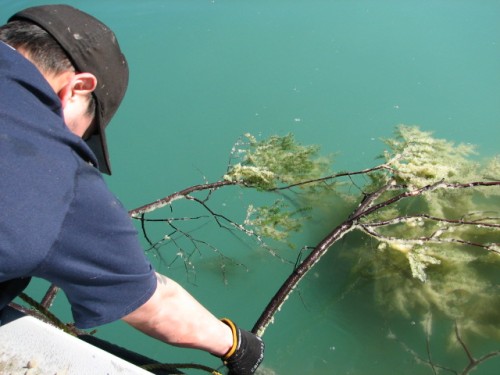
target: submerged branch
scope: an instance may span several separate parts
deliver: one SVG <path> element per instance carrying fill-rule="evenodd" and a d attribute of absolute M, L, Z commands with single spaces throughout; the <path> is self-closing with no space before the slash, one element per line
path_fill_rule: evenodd
<path fill-rule="evenodd" d="M 476 247 L 478 247 L 497 254 L 500 254 L 500 243 L 488 243 L 488 244 L 464 240 L 459 238 L 442 238 L 436 233 L 430 236 L 423 236 L 415 238 L 405 238 L 389 236 L 385 236 L 372 229 L 372 224 L 360 224 L 359 227 L 363 232 L 380 241 L 389 242 L 399 242 L 403 243 L 412 244 L 435 243 L 435 244 L 454 243 Z M 441 232 L 445 232 L 442 229 Z"/>
<path fill-rule="evenodd" d="M 454 329 L 455 337 L 466 355 L 468 362 L 464 369 L 460 371 L 454 369 L 437 363 L 432 357 L 432 353 L 430 343 L 431 336 L 429 331 L 424 328 L 426 331 L 426 350 L 427 358 L 423 357 L 401 340 L 392 332 L 389 333 L 388 338 L 396 340 L 406 352 L 410 353 L 417 362 L 429 366 L 433 374 L 438 374 L 440 369 L 457 375 L 468 375 L 480 365 L 493 357 L 500 356 L 500 351 L 493 351 L 486 354 L 477 359 L 473 355 L 470 349 L 462 338 L 457 322 L 455 320 Z"/>
<path fill-rule="evenodd" d="M 349 177 L 359 175 L 366 175 L 373 172 L 381 170 L 385 170 L 392 171 L 392 168 L 387 164 L 389 163 L 384 163 L 384 164 L 377 166 L 358 171 L 352 172 L 342 172 L 331 175 L 309 180 L 302 181 L 284 186 L 278 187 L 271 189 L 271 191 L 288 190 L 296 187 L 325 182 L 339 178 L 344 177 Z"/>
<path fill-rule="evenodd" d="M 257 321 L 252 329 L 252 333 L 262 336 L 269 324 L 273 321 L 275 313 L 280 310 L 281 307 L 298 284 L 307 273 L 320 259 L 334 243 L 341 239 L 346 234 L 355 228 L 355 220 L 348 220 L 334 229 L 329 235 L 316 246 L 309 256 L 304 259 L 293 271 L 270 301 Z"/>
<path fill-rule="evenodd" d="M 476 220 L 452 219 L 438 217 L 426 214 L 419 214 L 417 215 L 406 215 L 386 220 L 374 222 L 366 223 L 363 225 L 371 228 L 387 226 L 420 219 L 425 219 L 431 221 L 452 224 L 469 226 L 473 226 L 479 228 L 500 228 L 500 224 L 493 223 L 489 223 L 488 221 L 495 220 L 499 221 L 500 218 L 494 217 L 483 217 Z"/>
<path fill-rule="evenodd" d="M 496 356 L 500 356 L 500 351 L 493 351 L 486 354 L 477 359 L 472 355 L 472 353 L 462 338 L 459 330 L 458 325 L 455 321 L 455 335 L 457 340 L 460 344 L 466 355 L 469 361 L 468 365 L 464 369 L 460 375 L 467 375 L 474 370 L 481 364 L 487 360 Z"/>

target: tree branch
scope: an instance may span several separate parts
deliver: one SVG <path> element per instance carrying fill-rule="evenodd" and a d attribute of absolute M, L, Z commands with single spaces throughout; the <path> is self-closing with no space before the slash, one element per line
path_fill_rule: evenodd
<path fill-rule="evenodd" d="M 180 199 L 186 198 L 190 194 L 196 191 L 212 190 L 216 190 L 224 186 L 235 185 L 242 185 L 236 181 L 230 181 L 224 180 L 212 183 L 201 184 L 190 187 L 177 192 L 163 198 L 131 210 L 128 212 L 130 217 L 136 218 L 140 217 L 140 215 L 145 213 L 150 212 L 170 204 L 174 201 Z"/>

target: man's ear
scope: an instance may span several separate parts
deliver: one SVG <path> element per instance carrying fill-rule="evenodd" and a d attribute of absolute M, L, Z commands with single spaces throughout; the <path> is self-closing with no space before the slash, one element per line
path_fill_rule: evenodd
<path fill-rule="evenodd" d="M 93 74 L 89 73 L 79 73 L 74 75 L 70 81 L 57 93 L 61 101 L 63 109 L 72 98 L 77 95 L 87 95 L 94 91 L 96 87 L 97 83 L 97 78 Z"/>

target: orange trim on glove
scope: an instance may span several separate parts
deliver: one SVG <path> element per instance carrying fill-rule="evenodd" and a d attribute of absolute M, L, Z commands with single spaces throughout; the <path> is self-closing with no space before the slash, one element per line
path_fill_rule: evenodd
<path fill-rule="evenodd" d="M 231 348 L 225 355 L 221 357 L 224 361 L 230 358 L 236 351 L 238 347 L 238 340 L 237 329 L 235 325 L 230 319 L 224 318 L 220 320 L 222 322 L 230 327 L 232 332 L 233 340 L 233 344 Z"/>

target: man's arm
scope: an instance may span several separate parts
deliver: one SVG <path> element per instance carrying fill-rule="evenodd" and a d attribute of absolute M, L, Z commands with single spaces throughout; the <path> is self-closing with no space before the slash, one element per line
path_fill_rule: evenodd
<path fill-rule="evenodd" d="M 177 346 L 200 349 L 221 357 L 231 350 L 233 343 L 233 334 L 231 328 L 214 316 L 190 295 L 187 291 L 174 281 L 157 273 L 158 285 L 156 291 L 148 301 L 136 310 L 123 318 L 124 321 L 146 334 L 169 344 Z"/>

